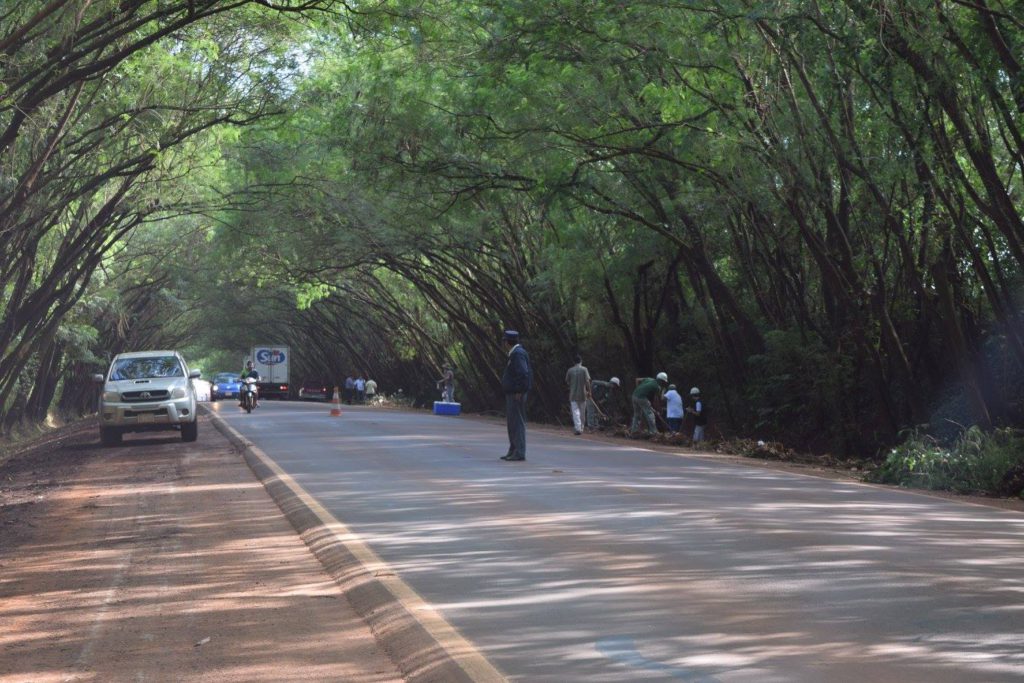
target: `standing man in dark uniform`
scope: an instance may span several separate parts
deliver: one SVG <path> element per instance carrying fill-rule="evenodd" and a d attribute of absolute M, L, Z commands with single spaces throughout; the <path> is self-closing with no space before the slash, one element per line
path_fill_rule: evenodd
<path fill-rule="evenodd" d="M 507 428 L 509 439 L 509 451 L 500 459 L 508 461 L 524 461 L 526 444 L 526 395 L 531 387 L 532 376 L 528 353 L 519 343 L 518 331 L 508 330 L 504 332 L 504 339 L 508 352 L 508 359 L 502 378 L 502 387 L 506 401 Z"/>

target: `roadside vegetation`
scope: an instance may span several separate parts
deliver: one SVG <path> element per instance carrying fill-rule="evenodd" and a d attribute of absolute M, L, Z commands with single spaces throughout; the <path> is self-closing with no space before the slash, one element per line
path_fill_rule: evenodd
<path fill-rule="evenodd" d="M 458 397 L 467 411 L 500 410 L 501 329 L 519 329 L 537 373 L 528 411 L 535 420 L 566 421 L 564 374 L 577 350 L 595 378 L 632 380 L 664 370 L 684 392 L 697 385 L 710 406 L 714 434 L 785 444 L 782 449 L 875 459 L 890 482 L 990 491 L 1024 421 L 1024 40 L 1024 5 L 1008 2 L 722 1 L 702 4 L 667 2 L 320 0 L 151 2 L 9 0 L 0 13 L 0 430 L 90 411 L 95 391 L 87 379 L 113 352 L 159 346 L 179 348 L 210 372 L 234 369 L 252 343 L 288 344 L 296 381 L 369 373 L 386 393 L 422 405 L 433 399 L 443 364 L 455 365 Z M 908 425 L 927 425 L 904 440 Z"/>
<path fill-rule="evenodd" d="M 1024 497 L 1024 431 L 1006 428 L 985 432 L 975 426 L 966 430 L 951 444 L 944 444 L 929 434 L 915 430 L 901 443 L 889 451 L 884 462 L 868 477 L 868 481 L 925 489 L 954 491 L 958 493 Z"/>

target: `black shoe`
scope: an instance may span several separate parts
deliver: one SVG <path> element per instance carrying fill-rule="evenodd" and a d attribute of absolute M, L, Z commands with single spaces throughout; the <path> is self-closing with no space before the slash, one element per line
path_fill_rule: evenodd
<path fill-rule="evenodd" d="M 525 461 L 525 457 L 523 456 L 506 456 L 508 457 L 504 457 L 501 459 L 508 461 Z"/>
<path fill-rule="evenodd" d="M 574 431 L 574 435 L 581 435 L 582 432 L 580 431 Z"/>

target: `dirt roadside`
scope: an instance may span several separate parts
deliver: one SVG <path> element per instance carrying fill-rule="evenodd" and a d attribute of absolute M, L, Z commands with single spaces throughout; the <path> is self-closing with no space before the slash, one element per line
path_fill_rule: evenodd
<path fill-rule="evenodd" d="M 9 457 L 0 464 L 0 670 L 0 683 L 66 681 L 402 681 L 395 665 L 226 439 L 204 419 L 198 442 L 184 445 L 176 433 L 127 435 L 121 448 L 100 448 L 93 424 L 64 429 L 35 448 Z"/>

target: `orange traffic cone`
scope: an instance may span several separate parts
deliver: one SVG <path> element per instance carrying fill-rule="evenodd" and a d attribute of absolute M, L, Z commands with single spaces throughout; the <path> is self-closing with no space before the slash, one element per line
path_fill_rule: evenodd
<path fill-rule="evenodd" d="M 342 415 L 340 404 L 339 388 L 335 385 L 334 390 L 333 398 L 331 404 L 330 416 L 338 417 Z"/>

